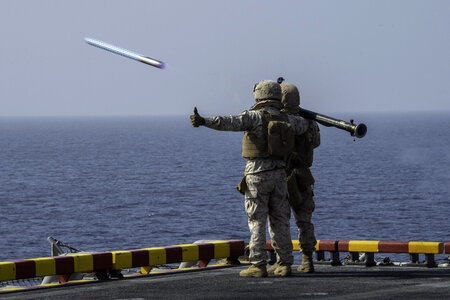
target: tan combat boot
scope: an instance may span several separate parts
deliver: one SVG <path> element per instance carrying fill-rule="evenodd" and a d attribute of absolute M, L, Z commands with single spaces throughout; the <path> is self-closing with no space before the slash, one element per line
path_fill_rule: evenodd
<path fill-rule="evenodd" d="M 240 272 L 240 276 L 243 277 L 267 277 L 268 275 L 266 267 L 266 265 L 257 266 L 253 265 L 252 264 L 249 268 Z"/>
<path fill-rule="evenodd" d="M 267 269 L 267 271 L 269 275 L 273 275 L 275 271 L 279 266 L 279 264 L 278 263 L 274 263 L 272 266 Z"/>
<path fill-rule="evenodd" d="M 279 276 L 284 277 L 290 276 L 292 272 L 291 269 L 291 265 L 289 264 L 281 264 L 275 269 L 274 274 L 275 275 Z"/>
<path fill-rule="evenodd" d="M 302 255 L 302 264 L 298 267 L 297 271 L 305 273 L 313 273 L 314 271 L 313 259 L 313 255 L 312 252 L 303 252 Z"/>

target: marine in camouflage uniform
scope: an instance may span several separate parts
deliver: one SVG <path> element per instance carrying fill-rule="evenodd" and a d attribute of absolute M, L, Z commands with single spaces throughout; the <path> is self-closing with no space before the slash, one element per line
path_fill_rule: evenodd
<path fill-rule="evenodd" d="M 312 254 L 317 243 L 314 232 L 314 226 L 311 221 L 312 214 L 315 208 L 312 185 L 314 184 L 314 178 L 311 173 L 310 168 L 313 162 L 313 150 L 320 145 L 320 135 L 319 128 L 316 122 L 312 120 L 308 120 L 309 124 L 308 130 L 304 133 L 295 137 L 295 149 L 289 158 L 286 170 L 288 178 L 288 187 L 290 196 L 289 200 L 299 232 L 299 243 L 303 253 L 302 258 L 302 263 L 298 269 L 301 272 L 314 272 L 314 267 L 312 261 Z M 298 115 L 300 102 L 300 96 L 297 88 L 292 83 L 281 83 L 282 93 L 282 97 L 283 111 L 293 115 Z"/>
<path fill-rule="evenodd" d="M 240 276 L 251 277 L 267 277 L 266 224 L 268 218 L 269 222 L 270 233 L 274 248 L 279 258 L 279 265 L 284 267 L 274 273 L 281 276 L 290 276 L 291 266 L 293 262 L 292 245 L 290 234 L 290 207 L 287 199 L 286 166 L 285 157 L 274 157 L 268 154 L 267 116 L 269 115 L 273 118 L 285 118 L 291 126 L 295 134 L 305 133 L 309 124 L 304 118 L 297 116 L 290 116 L 280 112 L 281 106 L 281 87 L 276 81 L 265 80 L 254 86 L 254 97 L 257 102 L 251 109 L 236 116 L 219 116 L 211 118 L 204 118 L 199 116 L 195 109 L 191 121 L 194 127 L 202 125 L 212 129 L 224 131 L 245 131 L 244 136 L 242 154 L 246 159 L 245 175 L 244 179 L 245 189 L 245 208 L 248 218 L 248 224 L 251 232 L 250 249 L 250 261 L 252 265 L 249 269 L 241 272 Z"/>

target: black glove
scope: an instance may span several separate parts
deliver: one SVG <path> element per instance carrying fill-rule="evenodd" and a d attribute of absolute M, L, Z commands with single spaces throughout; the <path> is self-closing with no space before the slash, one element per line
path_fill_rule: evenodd
<path fill-rule="evenodd" d="M 205 119 L 199 115 L 196 107 L 194 107 L 194 115 L 191 115 L 190 118 L 191 122 L 194 127 L 198 127 L 205 124 Z"/>

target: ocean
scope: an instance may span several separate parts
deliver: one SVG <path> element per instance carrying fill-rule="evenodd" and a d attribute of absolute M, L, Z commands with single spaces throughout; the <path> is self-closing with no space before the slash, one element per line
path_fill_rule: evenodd
<path fill-rule="evenodd" d="M 245 162 L 241 155 L 242 132 L 218 132 L 205 128 L 192 128 L 188 116 L 156 117 L 4 117 L 0 118 L 0 261 L 50 256 L 50 246 L 46 240 L 49 235 L 82 251 L 98 251 L 121 250 L 189 243 L 202 239 L 250 239 L 242 194 L 237 193 L 236 186 L 242 178 Z M 450 241 L 449 223 L 450 151 L 450 112 L 411 113 L 334 114 L 333 117 L 365 123 L 369 128 L 366 137 L 354 140 L 347 131 L 320 126 L 322 143 L 316 150 L 312 172 L 316 179 L 314 188 L 316 207 L 313 217 L 317 239 L 330 240 Z M 291 239 L 298 238 L 295 223 L 291 220 Z"/>

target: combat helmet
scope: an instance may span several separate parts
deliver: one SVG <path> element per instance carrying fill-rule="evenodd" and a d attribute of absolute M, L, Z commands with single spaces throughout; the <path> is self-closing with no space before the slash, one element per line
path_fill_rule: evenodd
<path fill-rule="evenodd" d="M 264 80 L 254 85 L 253 93 L 255 100 L 274 100 L 281 101 L 282 96 L 281 93 L 281 88 L 279 84 L 275 81 L 271 80 Z"/>
<path fill-rule="evenodd" d="M 297 88 L 294 84 L 290 83 L 280 83 L 282 95 L 281 101 L 285 109 L 290 110 L 296 109 L 299 107 L 300 103 L 300 97 L 299 92 Z"/>

